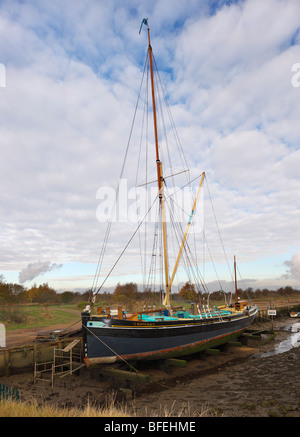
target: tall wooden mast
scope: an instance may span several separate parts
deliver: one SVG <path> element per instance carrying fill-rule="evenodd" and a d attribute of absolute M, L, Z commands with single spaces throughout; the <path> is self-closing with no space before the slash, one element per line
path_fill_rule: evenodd
<path fill-rule="evenodd" d="M 236 258 L 234 255 L 234 265 L 235 281 L 235 305 L 237 308 L 238 304 L 238 298 L 237 285 L 237 281 L 236 266 Z"/>
<path fill-rule="evenodd" d="M 166 295 L 164 303 L 166 306 L 170 306 L 170 296 L 169 294 L 170 290 L 169 283 L 168 260 L 167 240 L 166 219 L 165 207 L 164 190 L 164 182 L 162 168 L 162 164 L 160 160 L 159 153 L 158 139 L 157 128 L 156 107 L 155 96 L 154 79 L 153 72 L 153 66 L 152 49 L 150 41 L 150 29 L 148 25 L 148 39 L 149 45 L 148 49 L 150 66 L 152 97 L 153 115 L 154 125 L 155 143 L 156 153 L 157 175 L 160 204 L 161 206 L 162 222 L 163 236 L 164 258 L 165 284 L 166 288 Z"/>

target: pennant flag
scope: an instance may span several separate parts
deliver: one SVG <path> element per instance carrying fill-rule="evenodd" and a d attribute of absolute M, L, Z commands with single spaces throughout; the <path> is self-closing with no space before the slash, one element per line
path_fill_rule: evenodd
<path fill-rule="evenodd" d="M 148 19 L 145 19 L 145 17 L 142 21 L 139 32 L 140 33 L 143 25 L 144 23 L 147 27 L 148 25 Z"/>

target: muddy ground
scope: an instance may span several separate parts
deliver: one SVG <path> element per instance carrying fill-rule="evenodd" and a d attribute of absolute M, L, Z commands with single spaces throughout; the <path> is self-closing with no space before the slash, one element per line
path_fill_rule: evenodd
<path fill-rule="evenodd" d="M 150 383 L 134 385 L 124 384 L 107 377 L 101 378 L 98 372 L 91 372 L 84 368 L 70 378 L 55 378 L 53 390 L 48 382 L 38 382 L 34 384 L 32 372 L 0 378 L 0 382 L 19 389 L 24 401 L 35 399 L 40 403 L 46 403 L 63 407 L 84 407 L 88 402 L 101 405 L 112 402 L 120 402 L 132 416 L 153 417 L 179 416 L 184 417 L 210 416 L 219 417 L 300 417 L 300 347 L 295 347 L 286 352 L 264 357 L 259 355 L 265 352 L 274 350 L 275 346 L 292 334 L 283 328 L 296 322 L 293 318 L 274 322 L 274 327 L 277 334 L 276 338 L 263 346 L 259 346 L 259 341 L 250 340 L 246 346 L 237 347 L 229 346 L 216 356 L 201 355 L 188 360 L 186 368 L 157 366 L 158 364 L 145 364 L 137 369 L 142 373 L 150 376 Z"/>
<path fill-rule="evenodd" d="M 61 330 L 65 332 L 76 330 L 81 328 L 81 319 L 77 322 L 72 324 L 64 324 L 52 325 L 41 328 L 40 327 L 27 329 L 19 329 L 8 331 L 6 333 L 6 347 L 8 348 L 12 347 L 21 346 L 25 344 L 32 344 L 36 338 L 37 334 L 41 332 L 47 332 L 57 330 Z"/>

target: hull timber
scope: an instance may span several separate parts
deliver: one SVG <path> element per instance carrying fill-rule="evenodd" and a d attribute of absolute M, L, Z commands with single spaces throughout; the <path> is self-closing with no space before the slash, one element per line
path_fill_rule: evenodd
<path fill-rule="evenodd" d="M 131 361 L 161 359 L 192 354 L 227 342 L 239 336 L 253 321 L 257 313 L 257 308 L 255 307 L 247 314 L 239 314 L 219 320 L 210 319 L 185 321 L 156 322 L 134 322 L 102 318 L 101 322 L 97 317 L 82 315 L 85 355 L 85 362 L 86 366 L 105 363 L 111 363 L 124 360 Z"/>

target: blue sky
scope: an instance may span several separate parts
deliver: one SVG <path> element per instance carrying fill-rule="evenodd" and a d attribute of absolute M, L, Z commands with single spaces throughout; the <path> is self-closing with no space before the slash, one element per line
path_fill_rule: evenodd
<path fill-rule="evenodd" d="M 5 66 L 5 86 L 0 87 L 1 189 L 1 241 L 0 272 L 9 282 L 23 280 L 26 287 L 45 282 L 59 290 L 89 288 L 92 284 L 105 227 L 97 220 L 98 190 L 104 186 L 114 187 L 119 174 L 129 134 L 147 48 L 147 31 L 139 32 L 141 19 L 149 18 L 153 51 L 165 85 L 171 109 L 192 173 L 207 172 L 222 236 L 230 261 L 235 253 L 246 286 L 276 288 L 287 285 L 300 288 L 300 182 L 299 178 L 300 158 L 300 78 L 291 67 L 300 62 L 299 0 L 247 0 L 239 1 L 159 0 L 19 1 L 0 1 L 0 63 Z M 117 256 L 127 239 L 121 229 L 115 237 L 108 256 Z M 124 282 L 136 277 L 134 268 L 111 280 Z M 221 277 L 224 268 L 220 262 Z"/>

